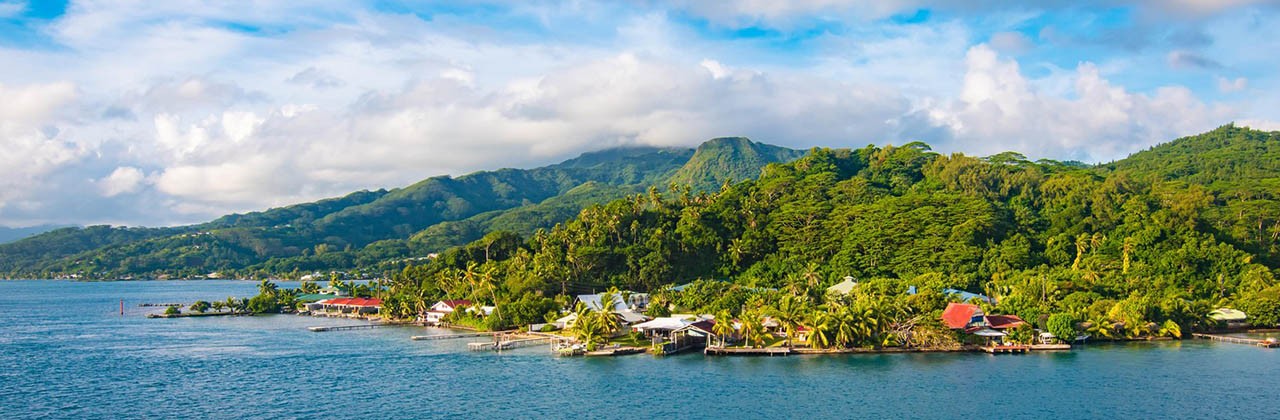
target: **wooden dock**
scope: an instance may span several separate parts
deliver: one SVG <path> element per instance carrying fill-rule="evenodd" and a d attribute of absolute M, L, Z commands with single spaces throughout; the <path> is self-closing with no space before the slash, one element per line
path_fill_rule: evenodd
<path fill-rule="evenodd" d="M 994 346 L 985 346 L 981 347 L 982 351 L 993 354 L 1020 354 L 1030 352 L 1031 346 L 1027 345 L 996 345 Z"/>
<path fill-rule="evenodd" d="M 409 325 L 406 323 L 378 323 L 376 324 L 348 325 L 342 326 L 315 326 L 307 327 L 308 331 L 315 332 L 342 331 L 348 330 L 369 329 L 383 327 Z"/>
<path fill-rule="evenodd" d="M 468 338 L 488 336 L 493 336 L 500 333 L 490 332 L 474 332 L 472 333 L 442 334 L 436 335 L 425 335 L 411 336 L 411 340 L 417 341 L 428 340 L 440 340 L 453 339 Z"/>
<path fill-rule="evenodd" d="M 552 337 L 538 336 L 536 337 L 529 337 L 506 339 L 501 339 L 501 337 L 493 342 L 478 342 L 468 343 L 468 349 L 472 351 L 500 351 L 529 346 L 546 344 L 557 339 Z"/>
<path fill-rule="evenodd" d="M 647 348 L 639 347 L 623 347 L 616 347 L 586 352 L 584 355 L 588 357 L 598 357 L 617 356 L 635 354 L 644 353 Z"/>
<path fill-rule="evenodd" d="M 1275 348 L 1280 347 L 1280 342 L 1273 339 L 1256 339 L 1218 335 L 1198 333 L 1193 333 L 1193 337 L 1198 338 L 1231 343 L 1251 345 L 1267 348 Z"/>
<path fill-rule="evenodd" d="M 791 348 L 781 347 L 751 348 L 725 347 L 707 347 L 703 350 L 705 355 L 734 356 L 786 356 L 792 353 Z"/>

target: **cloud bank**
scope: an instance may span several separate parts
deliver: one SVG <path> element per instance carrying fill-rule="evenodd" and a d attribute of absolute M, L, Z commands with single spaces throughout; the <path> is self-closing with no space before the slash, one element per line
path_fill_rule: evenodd
<path fill-rule="evenodd" d="M 984 155 L 1014 149 L 1036 158 L 1108 161 L 1161 142 L 1239 119 L 1263 128 L 1276 122 L 1273 62 L 1236 48 L 1211 49 L 1262 35 L 1266 26 L 1226 25 L 1227 20 L 1257 22 L 1274 15 L 1270 2 L 1097 3 L 1098 12 L 1052 2 L 1037 9 L 1006 10 L 995 4 L 891 2 L 871 6 L 842 1 L 763 2 L 745 0 L 717 4 L 674 1 L 632 5 L 619 12 L 576 3 L 488 4 L 486 11 L 381 9 L 377 5 L 324 2 L 72 2 L 62 14 L 46 19 L 17 17 L 34 35 L 0 44 L 0 61 L 30 64 L 0 69 L 0 225 L 59 223 L 175 224 L 343 194 L 358 189 L 400 186 L 434 175 L 547 164 L 586 151 L 625 145 L 691 146 L 712 137 L 738 135 L 790 147 L 847 147 L 923 140 L 939 150 Z M 1099 32 L 1144 42 L 1107 44 Z M 1081 13 L 1096 15 L 1089 27 L 1076 23 Z"/>

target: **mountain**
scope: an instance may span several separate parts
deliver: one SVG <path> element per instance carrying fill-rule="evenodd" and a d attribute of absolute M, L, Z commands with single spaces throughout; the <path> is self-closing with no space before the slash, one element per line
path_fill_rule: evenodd
<path fill-rule="evenodd" d="M 62 225 L 41 225 L 29 227 L 13 228 L 0 226 L 0 244 L 8 243 L 25 238 L 68 226 Z"/>
<path fill-rule="evenodd" d="M 89 277 L 140 275 L 197 276 L 214 271 L 248 270 L 268 273 L 361 267 L 425 255 L 469 242 L 496 230 L 528 234 L 572 217 L 584 208 L 670 183 L 675 176 L 705 165 L 696 162 L 714 162 L 728 174 L 708 178 L 736 181 L 758 175 L 762 167 L 802 152 L 740 140 L 728 142 L 718 138 L 696 149 L 640 147 L 620 148 L 588 153 L 560 163 L 533 169 L 502 169 L 452 177 L 433 177 L 400 189 L 356 192 L 345 196 L 251 213 L 228 215 L 203 224 L 165 228 L 132 228 L 101 226 L 65 229 L 0 246 L 0 272 L 12 276 L 45 276 L 77 273 Z"/>
<path fill-rule="evenodd" d="M 738 137 L 715 138 L 699 146 L 692 157 L 671 177 L 670 182 L 690 186 L 699 191 L 718 191 L 725 182 L 733 183 L 747 179 L 753 179 L 759 176 L 760 169 L 771 163 L 792 161 L 804 155 L 805 151 L 791 149 L 754 142 L 746 138 Z"/>

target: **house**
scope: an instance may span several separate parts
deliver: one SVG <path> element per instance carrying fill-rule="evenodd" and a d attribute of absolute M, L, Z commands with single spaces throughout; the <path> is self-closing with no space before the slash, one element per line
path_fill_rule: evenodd
<path fill-rule="evenodd" d="M 981 308 L 976 305 L 964 303 L 953 303 L 948 304 L 942 315 L 943 322 L 950 328 L 963 330 L 968 333 L 986 329 L 997 330 L 1003 330 L 1017 327 L 1026 324 L 1023 320 L 1015 315 L 986 315 Z"/>
<path fill-rule="evenodd" d="M 706 321 L 709 317 L 696 316 L 690 315 L 676 315 L 678 316 L 660 317 L 644 322 L 631 325 L 632 331 L 643 333 L 645 336 L 652 337 L 656 335 L 667 335 L 677 330 L 681 329 L 699 322 Z"/>
<path fill-rule="evenodd" d="M 1207 317 L 1221 323 L 1228 328 L 1235 328 L 1247 326 L 1247 314 L 1239 310 L 1224 307 L 1216 309 L 1208 314 Z"/>
<path fill-rule="evenodd" d="M 472 302 L 468 300 L 446 300 L 438 302 L 429 308 L 422 320 L 426 323 L 431 324 L 439 324 L 447 314 L 454 312 L 458 308 L 472 306 Z"/>
<path fill-rule="evenodd" d="M 843 281 L 826 289 L 826 293 L 828 294 L 849 295 L 858 284 L 852 276 L 845 276 Z"/>

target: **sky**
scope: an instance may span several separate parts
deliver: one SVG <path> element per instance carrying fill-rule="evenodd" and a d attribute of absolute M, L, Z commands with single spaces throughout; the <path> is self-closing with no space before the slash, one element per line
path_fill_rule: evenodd
<path fill-rule="evenodd" d="M 984 156 L 1014 150 L 1031 157 L 1104 163 L 1182 136 L 1197 134 L 1230 123 L 1268 130 L 1280 130 L 1280 39 L 1267 24 L 1280 18 L 1280 0 L 990 1 L 694 0 L 580 1 L 369 1 L 0 0 L 0 227 L 57 224 L 173 225 L 205 221 L 227 213 L 259 210 L 371 189 L 400 187 L 428 177 L 509 167 L 534 168 L 594 150 L 637 145 L 692 147 L 712 137 L 737 136 L 788 147 L 856 147 L 924 141 L 940 152 Z"/>

